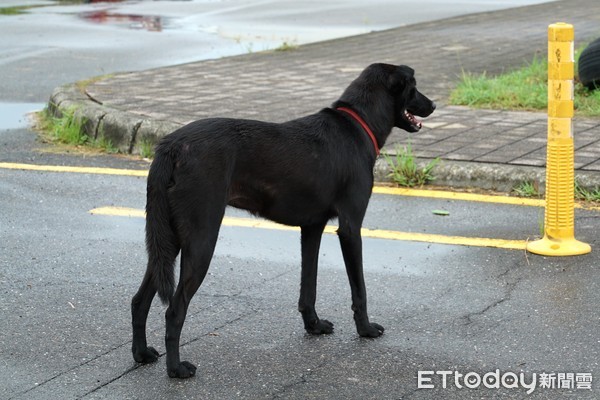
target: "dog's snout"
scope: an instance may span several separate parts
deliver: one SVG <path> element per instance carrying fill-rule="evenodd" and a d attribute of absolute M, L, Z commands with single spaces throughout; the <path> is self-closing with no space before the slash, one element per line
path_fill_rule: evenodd
<path fill-rule="evenodd" d="M 432 113 L 436 108 L 436 104 L 433 100 L 431 103 L 431 107 Z"/>

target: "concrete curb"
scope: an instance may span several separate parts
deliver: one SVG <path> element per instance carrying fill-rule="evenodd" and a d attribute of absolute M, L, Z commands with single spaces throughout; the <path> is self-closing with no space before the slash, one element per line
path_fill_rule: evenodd
<path fill-rule="evenodd" d="M 435 178 L 434 185 L 462 188 L 477 188 L 502 192 L 509 192 L 523 182 L 535 182 L 539 184 L 539 189 L 541 194 L 545 193 L 546 169 L 541 167 L 518 166 L 499 164 L 442 160 L 433 171 Z M 592 191 L 600 188 L 600 172 L 576 171 L 576 179 L 581 188 Z M 377 182 L 390 182 L 389 174 L 391 170 L 384 158 L 379 158 L 376 163 L 374 173 Z M 418 167 L 423 167 L 432 159 L 417 159 Z"/>
<path fill-rule="evenodd" d="M 60 117 L 66 112 L 74 112 L 75 117 L 85 121 L 82 126 L 86 135 L 97 140 L 104 138 L 111 141 L 112 146 L 126 154 L 141 154 L 143 149 L 154 145 L 162 137 L 180 127 L 180 124 L 125 112 L 104 106 L 92 100 L 75 84 L 67 84 L 54 89 L 47 106 L 52 115 Z M 443 160 L 434 169 L 435 185 L 452 187 L 471 188 L 509 192 L 522 182 L 537 182 L 542 193 L 544 192 L 546 168 L 508 165 L 493 163 L 484 163 Z M 600 172 L 577 171 L 576 176 L 580 187 L 589 190 L 594 190 L 600 187 Z M 390 177 L 391 169 L 384 158 L 380 157 L 377 161 L 374 170 L 375 180 L 379 182 L 392 182 Z M 417 163 L 422 167 L 432 159 L 418 159 Z"/>
<path fill-rule="evenodd" d="M 152 146 L 160 138 L 182 126 L 174 122 L 158 120 L 148 117 L 125 112 L 104 106 L 92 100 L 75 84 L 68 84 L 56 88 L 51 95 L 48 104 L 48 109 L 51 115 L 61 118 L 64 114 L 72 112 L 78 120 L 83 121 L 82 128 L 87 136 L 96 140 L 108 140 L 113 147 L 126 154 L 140 154 L 143 146 Z"/>

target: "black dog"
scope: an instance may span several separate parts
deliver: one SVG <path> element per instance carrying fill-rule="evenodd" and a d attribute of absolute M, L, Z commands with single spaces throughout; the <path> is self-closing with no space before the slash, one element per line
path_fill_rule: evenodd
<path fill-rule="evenodd" d="M 339 220 L 338 235 L 351 288 L 355 324 L 359 335 L 365 337 L 379 337 L 385 328 L 369 321 L 363 271 L 361 227 L 373 186 L 373 169 L 377 154 L 394 126 L 414 133 L 422 127 L 415 115 L 426 117 L 434 111 L 436 105 L 417 90 L 413 70 L 406 66 L 374 64 L 364 70 L 333 105 L 315 114 L 280 124 L 234 119 L 207 119 L 190 123 L 162 139 L 150 169 L 147 186 L 146 246 L 149 260 L 142 284 L 132 301 L 133 357 L 138 363 L 156 362 L 159 353 L 147 345 L 145 327 L 150 306 L 156 292 L 169 306 L 166 313 L 166 330 L 167 370 L 170 377 L 186 378 L 194 375 L 197 367 L 179 359 L 179 339 L 189 303 L 207 273 L 226 206 L 230 205 L 283 224 L 301 227 L 301 284 L 299 306 L 306 331 L 312 334 L 328 334 L 333 332 L 333 324 L 318 317 L 315 308 L 318 253 L 323 230 L 329 220 L 335 217 Z M 181 250 L 181 274 L 175 294 L 174 261 Z"/>

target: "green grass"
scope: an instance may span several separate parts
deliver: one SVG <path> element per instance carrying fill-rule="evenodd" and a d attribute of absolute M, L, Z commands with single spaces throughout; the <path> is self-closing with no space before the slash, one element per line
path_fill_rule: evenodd
<path fill-rule="evenodd" d="M 540 197 L 539 187 L 537 182 L 522 182 L 513 188 L 512 192 L 518 196 L 523 197 Z"/>
<path fill-rule="evenodd" d="M 280 46 L 274 49 L 274 51 L 278 52 L 282 52 L 296 50 L 298 47 L 298 45 L 284 41 Z"/>
<path fill-rule="evenodd" d="M 600 188 L 587 189 L 581 185 L 577 179 L 575 179 L 574 192 L 574 198 L 577 200 L 593 202 L 600 202 Z M 537 182 L 522 182 L 513 188 L 512 193 L 517 196 L 522 197 L 530 197 L 537 198 L 542 197 Z"/>
<path fill-rule="evenodd" d="M 26 11 L 32 6 L 16 6 L 12 7 L 0 7 L 0 15 L 9 16 L 20 15 L 26 13 Z"/>
<path fill-rule="evenodd" d="M 600 188 L 591 189 L 587 189 L 581 186 L 575 178 L 575 198 L 579 200 L 596 202 L 600 202 Z"/>
<path fill-rule="evenodd" d="M 537 110 L 547 107 L 547 63 L 535 58 L 531 63 L 521 69 L 490 78 L 486 73 L 478 75 L 463 73 L 461 81 L 450 97 L 450 103 L 455 104 L 481 108 L 504 109 L 516 109 Z"/>
<path fill-rule="evenodd" d="M 422 186 L 435 180 L 435 176 L 433 174 L 433 170 L 440 160 L 439 158 L 432 160 L 423 167 L 418 167 L 410 142 L 405 147 L 396 147 L 396 154 L 394 158 L 387 154 L 383 154 L 392 171 L 389 175 L 395 183 L 401 186 L 410 187 Z"/>
<path fill-rule="evenodd" d="M 21 15 L 27 13 L 31 9 L 41 7 L 52 6 L 52 4 L 42 4 L 40 5 L 28 5 L 18 6 L 4 7 L 0 7 L 0 16 L 10 16 Z M 69 4 L 79 4 L 84 3 L 84 0 L 59 0 L 55 2 L 56 5 Z"/>
<path fill-rule="evenodd" d="M 46 108 L 38 113 L 38 127 L 42 133 L 53 142 L 78 146 L 86 144 L 90 139 L 85 133 L 83 127 L 87 120 L 75 117 L 76 109 L 65 110 L 60 118 L 51 114 L 47 108 Z"/>
<path fill-rule="evenodd" d="M 100 137 L 93 141 L 90 141 L 86 143 L 104 152 L 112 154 L 115 154 L 119 152 L 118 148 L 115 147 L 110 139 L 108 139 L 104 136 L 100 136 Z"/>
<path fill-rule="evenodd" d="M 84 126 L 88 121 L 84 118 L 78 117 L 75 107 L 67 110 L 62 110 L 62 117 L 57 117 L 51 114 L 47 108 L 37 113 L 37 130 L 50 142 L 79 147 L 84 146 L 88 148 L 99 150 L 108 153 L 117 153 L 118 149 L 114 147 L 110 140 L 102 136 L 97 139 L 88 136 L 85 132 Z"/>
<path fill-rule="evenodd" d="M 496 76 L 489 76 L 485 73 L 477 75 L 478 74 L 463 73 L 460 82 L 450 96 L 449 103 L 456 105 L 463 105 L 476 108 L 501 109 L 535 111 L 541 111 L 547 109 L 547 61 L 536 57 L 533 61 L 519 69 Z M 600 90 L 591 91 L 576 81 L 574 107 L 577 115 L 584 116 L 600 116 Z M 577 59 L 581 51 L 576 51 L 576 61 Z"/>
<path fill-rule="evenodd" d="M 75 84 L 78 89 L 83 93 L 84 93 L 88 86 L 89 86 L 100 81 L 112 78 L 115 75 L 111 73 L 112 74 L 108 74 L 96 76 L 88 79 L 77 81 Z"/>
<path fill-rule="evenodd" d="M 140 143 L 140 155 L 142 158 L 146 158 L 150 159 L 154 158 L 154 143 L 148 140 L 142 140 Z"/>
<path fill-rule="evenodd" d="M 600 116 L 600 89 L 598 90 L 591 91 L 579 83 L 577 83 L 575 90 L 575 99 L 574 106 L 576 111 L 579 115 L 586 116 L 591 116 L 593 117 Z"/>

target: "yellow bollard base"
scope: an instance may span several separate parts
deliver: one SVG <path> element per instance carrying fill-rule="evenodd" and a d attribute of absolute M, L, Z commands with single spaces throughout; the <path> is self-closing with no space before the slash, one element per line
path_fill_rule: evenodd
<path fill-rule="evenodd" d="M 552 239 L 546 236 L 544 238 L 527 244 L 527 251 L 535 254 L 547 256 L 569 256 L 586 254 L 591 252 L 591 245 L 579 241 L 573 238 L 567 239 Z"/>

